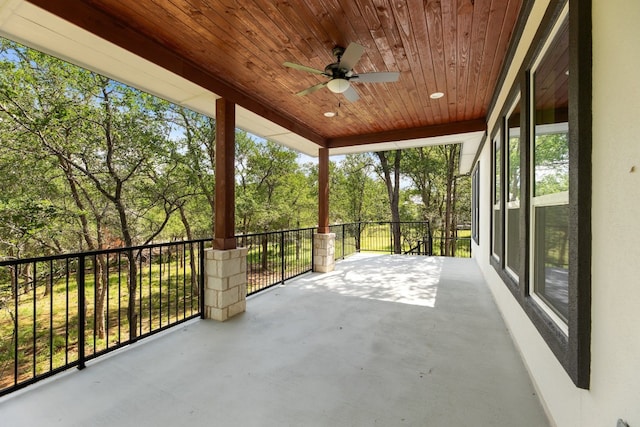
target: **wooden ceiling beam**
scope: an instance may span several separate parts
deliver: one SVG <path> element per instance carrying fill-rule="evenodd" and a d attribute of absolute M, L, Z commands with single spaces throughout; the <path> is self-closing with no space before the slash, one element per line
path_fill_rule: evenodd
<path fill-rule="evenodd" d="M 143 35 L 109 15 L 80 0 L 53 1 L 49 0 L 27 0 L 31 3 L 96 35 L 109 41 L 200 86 L 285 128 L 305 138 L 322 147 L 326 147 L 326 139 L 295 118 L 284 115 L 267 106 L 260 101 L 207 72 L 197 65 L 185 59 L 169 48 Z"/>
<path fill-rule="evenodd" d="M 436 125 L 403 129 L 343 137 L 333 138 L 327 140 L 327 149 L 338 148 L 378 143 L 391 142 L 424 138 L 437 137 L 479 131 L 486 131 L 486 120 L 482 118 L 472 120 Z"/>

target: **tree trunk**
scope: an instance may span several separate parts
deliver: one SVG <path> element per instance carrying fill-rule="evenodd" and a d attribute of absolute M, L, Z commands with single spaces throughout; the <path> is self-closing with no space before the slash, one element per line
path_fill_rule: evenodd
<path fill-rule="evenodd" d="M 98 281 L 95 286 L 96 298 L 95 314 L 96 316 L 96 325 L 95 325 L 97 337 L 103 340 L 106 336 L 106 326 L 105 317 L 109 313 L 105 314 L 105 307 L 108 284 L 107 277 L 107 271 L 108 267 L 105 255 L 98 255 L 96 258 L 96 265 L 93 267 L 96 268 L 96 277 Z"/>
<path fill-rule="evenodd" d="M 452 252 L 453 244 L 454 230 L 452 230 L 452 222 L 453 212 L 452 208 L 453 204 L 453 193 L 455 174 L 455 170 L 458 147 L 457 145 L 451 145 L 446 148 L 447 160 L 447 173 L 446 188 L 445 211 L 445 222 L 444 226 L 445 238 L 445 255 L 449 256 L 453 256 L 453 250 Z"/>
<path fill-rule="evenodd" d="M 262 238 L 262 258 L 261 263 L 263 272 L 266 272 L 268 267 L 268 237 L 269 236 L 265 235 Z"/>
<path fill-rule="evenodd" d="M 81 189 L 73 172 L 73 167 L 64 155 L 58 153 L 57 157 L 59 164 L 63 171 L 76 206 L 80 210 L 79 218 L 81 225 L 83 238 L 87 246 L 88 250 L 92 251 L 103 248 L 103 236 L 102 219 L 103 212 L 96 208 L 90 200 L 86 199 L 90 209 L 86 207 L 81 194 Z M 108 265 L 105 256 L 101 255 L 96 257 L 96 275 L 97 283 L 94 284 L 94 290 L 96 298 L 96 306 L 94 307 L 96 320 L 96 335 L 101 339 L 105 339 L 106 333 L 105 310 L 106 295 L 108 286 L 107 277 L 107 273 Z M 88 209 L 93 213 L 96 226 L 96 240 L 91 235 L 88 216 L 86 213 Z"/>
<path fill-rule="evenodd" d="M 33 280 L 31 273 L 31 264 L 29 263 L 25 263 L 23 267 L 22 275 L 24 278 L 23 291 L 26 295 L 29 292 L 33 285 L 34 285 Z"/>
<path fill-rule="evenodd" d="M 396 254 L 401 254 L 401 243 L 399 205 L 400 181 L 400 169 L 401 151 L 397 149 L 394 153 L 393 178 L 391 175 L 391 169 L 389 165 L 389 160 L 387 156 L 387 152 L 380 152 L 376 153 L 380 161 L 389 198 L 390 203 L 392 227 L 393 245 L 392 252 Z"/>
<path fill-rule="evenodd" d="M 11 284 L 11 299 L 14 300 L 18 298 L 18 281 L 16 280 L 16 276 L 17 276 L 15 272 L 17 270 L 17 266 L 9 266 L 8 271 L 9 269 Z"/>
<path fill-rule="evenodd" d="M 190 250 L 189 260 L 191 275 L 191 285 L 193 294 L 198 294 L 198 282 L 196 272 L 197 272 L 196 259 L 193 243 L 189 243 L 189 252 Z M 191 228 L 184 208 L 184 204 L 181 204 L 178 210 L 184 227 L 186 232 L 188 241 L 193 241 L 193 236 Z"/>

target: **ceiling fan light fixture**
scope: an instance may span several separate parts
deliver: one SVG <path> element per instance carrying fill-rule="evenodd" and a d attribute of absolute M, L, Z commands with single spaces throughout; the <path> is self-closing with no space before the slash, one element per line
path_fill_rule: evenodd
<path fill-rule="evenodd" d="M 349 88 L 350 84 L 348 80 L 341 78 L 334 78 L 327 83 L 327 87 L 334 93 L 343 93 Z"/>

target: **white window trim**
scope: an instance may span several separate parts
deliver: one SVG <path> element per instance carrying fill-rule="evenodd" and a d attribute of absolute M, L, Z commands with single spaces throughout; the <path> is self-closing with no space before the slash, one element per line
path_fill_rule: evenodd
<path fill-rule="evenodd" d="M 529 210 L 530 218 L 529 234 L 531 237 L 529 245 L 529 259 L 531 267 L 529 271 L 529 295 L 538 305 L 554 322 L 566 336 L 569 332 L 568 323 L 558 315 L 554 309 L 535 292 L 535 229 L 536 223 L 535 208 L 542 206 L 569 205 L 569 192 L 567 191 L 539 196 L 534 196 L 535 186 L 535 167 L 533 163 L 535 147 L 535 136 L 539 135 L 568 132 L 568 123 L 558 123 L 536 126 L 534 120 L 531 120 L 531 130 L 532 142 L 529 147 L 532 162 L 529 166 L 530 191 L 529 198 L 531 202 Z M 551 32 L 547 38 L 531 69 L 531 75 L 533 75 L 541 62 L 558 32 L 568 15 L 568 3 L 557 19 Z M 535 111 L 535 96 L 531 95 L 530 100 L 530 111 Z M 534 80 L 532 77 L 528 90 L 533 94 L 535 93 Z"/>

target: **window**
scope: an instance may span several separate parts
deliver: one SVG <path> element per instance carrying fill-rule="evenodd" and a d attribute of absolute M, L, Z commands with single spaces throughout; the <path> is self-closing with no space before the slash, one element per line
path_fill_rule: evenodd
<path fill-rule="evenodd" d="M 530 178 L 531 182 L 531 245 L 530 250 L 531 274 L 530 281 L 532 285 L 531 294 L 566 333 L 568 320 L 569 248 L 569 133 L 568 112 L 569 88 L 568 84 L 569 68 L 569 55 L 568 18 L 565 13 L 559 21 L 544 47 L 543 52 L 532 68 L 531 73 L 531 121 L 532 125 Z"/>
<path fill-rule="evenodd" d="M 520 192 L 521 184 L 520 161 L 520 99 L 519 95 L 515 102 L 511 108 L 506 119 L 506 170 L 505 207 L 506 211 L 505 222 L 505 262 L 507 269 L 512 276 L 517 279 L 520 268 Z"/>
<path fill-rule="evenodd" d="M 493 232 L 492 241 L 492 254 L 497 260 L 501 260 L 502 242 L 502 228 L 501 205 L 501 190 L 502 168 L 501 143 L 501 132 L 499 129 L 492 142 L 493 156 L 492 162 L 493 174 L 493 187 L 492 202 L 493 206 L 492 213 L 492 228 Z"/>
<path fill-rule="evenodd" d="M 480 163 L 478 162 L 475 167 L 472 173 L 472 238 L 476 244 L 479 244 L 479 230 L 480 208 L 479 204 L 480 198 Z"/>
<path fill-rule="evenodd" d="M 591 179 L 592 57 L 584 52 L 591 52 L 591 5 L 577 0 L 552 0 L 522 66 L 525 70 L 511 88 L 506 103 L 502 105 L 491 147 L 492 167 L 492 237 L 490 262 L 578 388 L 588 388 L 590 379 L 591 280 Z"/>

